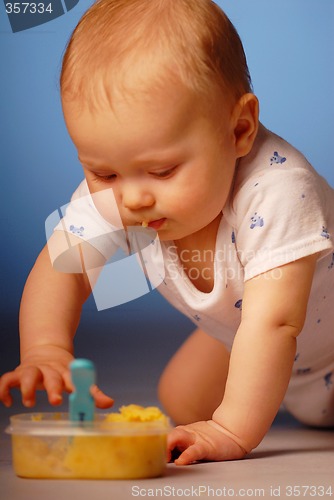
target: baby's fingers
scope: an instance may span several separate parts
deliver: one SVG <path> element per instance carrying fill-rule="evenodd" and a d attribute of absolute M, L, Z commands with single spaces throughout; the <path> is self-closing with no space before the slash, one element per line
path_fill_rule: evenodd
<path fill-rule="evenodd" d="M 41 368 L 30 366 L 20 370 L 22 401 L 26 407 L 31 407 L 35 405 L 36 399 L 36 390 L 44 388 L 47 393 L 49 401 L 51 405 L 58 405 L 62 403 L 62 393 L 65 389 L 65 382 L 63 376 L 56 370 L 43 364 Z"/>
<path fill-rule="evenodd" d="M 205 450 L 197 443 L 190 446 L 180 454 L 180 456 L 173 462 L 177 465 L 188 465 L 199 460 L 201 460 L 205 459 Z"/>
<path fill-rule="evenodd" d="M 10 407 L 11 406 L 13 401 L 10 393 L 10 389 L 14 387 L 18 387 L 20 384 L 20 378 L 17 372 L 13 371 L 5 374 L 0 378 L 0 401 L 2 401 L 6 407 Z"/>
<path fill-rule="evenodd" d="M 30 366 L 20 370 L 19 373 L 21 384 L 20 382 L 21 387 L 22 401 L 23 405 L 29 408 L 34 406 L 36 401 L 36 390 L 39 385 L 42 384 L 43 378 L 43 374 L 38 368 Z"/>
<path fill-rule="evenodd" d="M 0 384 L 0 398 L 7 407 L 11 406 L 12 402 L 12 398 L 9 390 L 16 387 L 21 387 L 22 401 L 26 407 L 32 407 L 35 403 L 35 393 L 38 383 L 40 383 L 43 377 L 39 370 L 35 368 L 30 367 L 24 370 L 16 370 L 5 374 L 1 377 Z"/>
<path fill-rule="evenodd" d="M 184 455 L 186 449 L 193 445 L 195 441 L 195 436 L 191 433 L 185 430 L 181 427 L 175 427 L 171 432 L 168 437 L 167 443 L 168 453 L 168 461 L 170 461 L 174 453 L 175 455 L 175 450 L 182 452 L 179 456 L 175 461 L 176 464 L 183 464 L 183 459 L 180 458 Z"/>
<path fill-rule="evenodd" d="M 112 407 L 114 403 L 114 400 L 101 391 L 95 384 L 91 388 L 91 393 L 95 401 L 96 408 L 97 407 L 102 409 L 106 409 Z"/>
<path fill-rule="evenodd" d="M 49 403 L 54 406 L 62 404 L 63 398 L 63 391 L 71 392 L 68 380 L 66 382 L 66 374 L 64 373 L 62 374 L 55 370 L 51 368 L 44 368 L 43 372 L 44 380 L 44 386 L 48 396 Z"/>

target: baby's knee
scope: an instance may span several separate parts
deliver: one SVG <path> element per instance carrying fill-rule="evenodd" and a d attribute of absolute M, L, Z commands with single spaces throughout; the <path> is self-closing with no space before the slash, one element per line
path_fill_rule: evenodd
<path fill-rule="evenodd" d="M 168 372 L 162 374 L 158 386 L 158 398 L 163 408 L 175 425 L 184 425 L 208 418 L 210 418 L 206 415 L 198 414 L 195 407 L 195 402 L 192 396 L 192 391 L 190 387 L 182 387 L 172 375 Z"/>
<path fill-rule="evenodd" d="M 159 400 L 166 410 L 168 409 L 172 400 L 172 392 L 171 387 L 169 383 L 169 378 L 164 371 L 159 380 L 158 387 L 158 396 Z"/>
<path fill-rule="evenodd" d="M 176 387 L 173 379 L 169 373 L 164 372 L 160 378 L 158 386 L 158 396 L 159 400 L 165 411 L 168 415 L 173 421 L 175 425 L 183 424 L 184 415 L 181 414 L 184 412 L 184 400 L 182 403 L 182 396 L 180 397 L 179 391 Z"/>

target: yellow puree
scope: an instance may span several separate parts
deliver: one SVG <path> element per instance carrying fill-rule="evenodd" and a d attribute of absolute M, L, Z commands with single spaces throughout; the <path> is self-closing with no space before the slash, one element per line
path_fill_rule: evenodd
<path fill-rule="evenodd" d="M 135 405 L 121 407 L 120 412 L 107 415 L 100 425 L 101 435 L 84 435 L 85 429 L 80 436 L 51 436 L 13 435 L 13 463 L 16 474 L 23 477 L 46 478 L 79 478 L 102 479 L 130 479 L 160 476 L 163 472 L 166 464 L 166 437 L 168 429 L 167 417 L 156 407 L 149 407 L 145 408 Z M 133 435 L 121 435 L 121 429 L 118 435 L 104 433 L 110 426 L 110 422 L 123 422 L 127 430 L 132 422 L 134 430 Z M 166 431 L 162 433 L 150 434 L 149 430 L 150 422 L 161 422 Z M 136 435 L 138 422 L 142 431 Z"/>

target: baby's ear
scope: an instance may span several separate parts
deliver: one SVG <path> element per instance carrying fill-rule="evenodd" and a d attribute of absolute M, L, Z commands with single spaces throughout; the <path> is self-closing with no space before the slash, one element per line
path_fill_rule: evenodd
<path fill-rule="evenodd" d="M 234 132 L 237 157 L 241 157 L 247 155 L 251 149 L 257 133 L 259 121 L 259 106 L 257 97 L 251 93 L 247 93 L 242 96 L 236 104 L 233 112 L 232 119 L 234 122 Z"/>

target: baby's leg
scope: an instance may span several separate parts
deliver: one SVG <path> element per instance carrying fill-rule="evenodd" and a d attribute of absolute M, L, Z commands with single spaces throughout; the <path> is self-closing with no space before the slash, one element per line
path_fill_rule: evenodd
<path fill-rule="evenodd" d="M 284 400 L 285 408 L 301 422 L 307 425 L 319 427 L 334 427 L 334 362 L 319 370 L 310 370 L 309 372 L 296 374 L 292 377 Z"/>
<path fill-rule="evenodd" d="M 229 360 L 229 353 L 222 343 L 198 329 L 187 339 L 168 363 L 161 377 L 159 385 L 159 398 L 166 411 L 174 421 L 176 425 L 190 423 L 196 421 L 210 419 L 214 411 L 219 405 L 223 397 L 228 370 Z"/>

